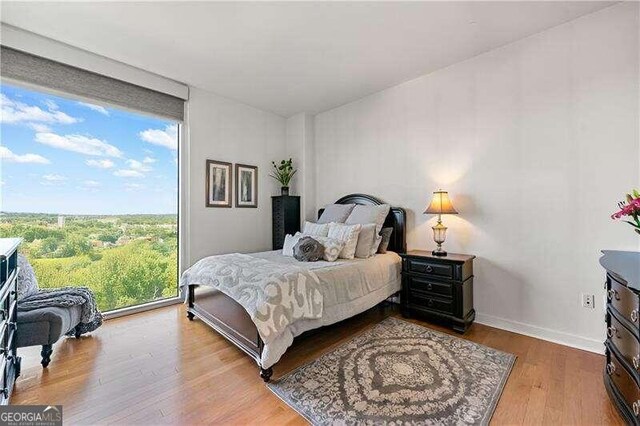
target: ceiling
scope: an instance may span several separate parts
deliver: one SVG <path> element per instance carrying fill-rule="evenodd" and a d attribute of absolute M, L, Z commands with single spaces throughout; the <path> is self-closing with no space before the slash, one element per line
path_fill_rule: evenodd
<path fill-rule="evenodd" d="M 21 2 L 1 1 L 1 21 L 164 76 L 287 117 L 300 112 L 316 113 L 338 106 L 522 38 L 613 4 L 609 2 L 543 1 L 535 2 L 261 2 Z"/>

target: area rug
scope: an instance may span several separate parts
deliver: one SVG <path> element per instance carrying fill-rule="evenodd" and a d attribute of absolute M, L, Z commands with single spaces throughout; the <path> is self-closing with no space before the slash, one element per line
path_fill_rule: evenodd
<path fill-rule="evenodd" d="M 387 319 L 315 360 L 301 367 L 267 386 L 279 397 L 310 422 L 317 425 L 336 424 L 488 424 L 515 361 L 516 356 L 395 318 Z"/>

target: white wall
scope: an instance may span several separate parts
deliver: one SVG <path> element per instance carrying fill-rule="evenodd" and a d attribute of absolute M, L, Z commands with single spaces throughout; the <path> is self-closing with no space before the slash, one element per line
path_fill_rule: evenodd
<path fill-rule="evenodd" d="M 317 219 L 317 211 L 315 208 L 315 184 L 316 180 L 315 153 L 314 141 L 315 137 L 314 130 L 314 117 L 306 113 L 301 113 L 287 119 L 286 124 L 286 150 L 285 157 L 293 159 L 294 166 L 297 170 L 290 185 L 290 191 L 291 195 L 297 195 L 301 196 L 301 221 L 307 220 L 314 221 Z"/>
<path fill-rule="evenodd" d="M 450 231 L 444 248 L 450 251 L 476 254 L 474 301 L 479 321 L 592 350 L 602 351 L 604 324 L 602 301 L 604 274 L 598 263 L 600 249 L 640 249 L 638 236 L 625 224 L 612 222 L 609 217 L 625 192 L 639 185 L 638 3 L 620 4 L 316 116 L 315 135 L 318 174 L 317 207 L 352 192 L 370 193 L 408 210 L 408 249 L 433 248 L 431 228 L 435 219 L 422 214 L 434 189 L 447 189 L 460 215 L 443 218 Z M 580 292 L 596 294 L 597 310 L 581 308 Z"/>
<path fill-rule="evenodd" d="M 285 158 L 286 124 L 284 118 L 216 95 L 203 90 L 191 87 L 187 111 L 188 117 L 188 193 L 187 266 L 207 255 L 235 252 L 253 252 L 271 249 L 271 197 L 280 191 L 274 180 L 268 177 L 272 160 Z M 205 163 L 207 159 L 258 166 L 259 177 L 258 196 L 258 208 L 205 208 Z"/>

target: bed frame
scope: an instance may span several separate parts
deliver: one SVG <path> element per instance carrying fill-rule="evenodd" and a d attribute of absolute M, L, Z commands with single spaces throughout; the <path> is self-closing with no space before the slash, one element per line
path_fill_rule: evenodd
<path fill-rule="evenodd" d="M 241 305 L 225 294 L 209 287 L 190 285 L 188 289 L 188 305 L 187 316 L 190 321 L 197 317 L 255 360 L 260 364 L 262 350 L 264 345 L 251 318 Z M 403 208 L 392 207 L 384 223 L 384 227 L 393 227 L 389 246 L 389 250 L 399 253 L 406 253 L 406 212 Z M 350 194 L 339 199 L 334 203 L 341 204 L 379 205 L 386 204 L 377 198 L 363 194 Z M 273 373 L 273 367 L 266 369 L 260 368 L 260 376 L 265 382 L 269 381 Z M 321 216 L 324 209 L 320 209 L 317 216 Z"/>

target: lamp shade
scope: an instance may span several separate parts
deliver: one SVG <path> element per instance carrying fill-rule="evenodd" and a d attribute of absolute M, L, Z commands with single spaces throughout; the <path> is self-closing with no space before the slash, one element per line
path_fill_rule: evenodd
<path fill-rule="evenodd" d="M 458 214 L 458 213 L 453 206 L 448 196 L 448 192 L 446 191 L 438 190 L 433 193 L 433 197 L 430 204 L 427 208 L 424 213 L 427 214 Z"/>

